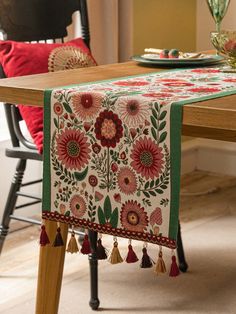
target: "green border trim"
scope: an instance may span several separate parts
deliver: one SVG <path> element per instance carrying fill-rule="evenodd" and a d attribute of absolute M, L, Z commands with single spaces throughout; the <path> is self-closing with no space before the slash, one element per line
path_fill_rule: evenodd
<path fill-rule="evenodd" d="M 43 211 L 51 211 L 51 174 L 50 157 L 50 153 L 51 131 L 51 123 L 47 123 L 51 121 L 51 98 L 52 90 L 46 90 L 44 94 L 44 138 L 43 142 L 44 142 L 43 164 L 43 196 L 42 205 Z"/>
<path fill-rule="evenodd" d="M 171 196 L 170 213 L 169 234 L 170 239 L 177 239 L 178 226 L 179 206 L 180 185 L 181 171 L 181 139 L 183 106 L 187 104 L 190 105 L 197 102 L 218 98 L 231 95 L 236 94 L 236 89 L 224 92 L 216 93 L 211 95 L 185 100 L 179 102 L 175 102 L 171 104 L 170 118 L 170 145 L 171 167 Z"/>

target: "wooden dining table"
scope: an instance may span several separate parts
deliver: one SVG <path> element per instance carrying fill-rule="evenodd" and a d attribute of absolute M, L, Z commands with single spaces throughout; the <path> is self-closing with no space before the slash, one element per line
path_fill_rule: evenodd
<path fill-rule="evenodd" d="M 43 107 L 44 103 L 44 90 L 58 87 L 110 79 L 135 75 L 139 75 L 166 70 L 166 68 L 148 67 L 143 66 L 133 61 L 123 63 L 104 65 L 95 67 L 63 71 L 27 76 L 3 79 L 0 80 L 0 101 L 9 103 L 30 105 Z M 236 142 L 236 95 L 232 95 L 223 97 L 194 103 L 183 106 L 183 113 L 182 134 L 190 136 L 199 137 L 232 142 Z M 44 313 L 49 314 L 57 313 L 65 253 L 65 247 L 53 248 L 48 246 L 40 249 L 40 255 L 36 309 L 36 313 L 40 314 Z M 54 235 L 57 227 L 55 222 L 47 221 L 49 232 L 49 236 Z M 65 223 L 62 229 L 62 237 L 66 240 L 68 227 Z"/>

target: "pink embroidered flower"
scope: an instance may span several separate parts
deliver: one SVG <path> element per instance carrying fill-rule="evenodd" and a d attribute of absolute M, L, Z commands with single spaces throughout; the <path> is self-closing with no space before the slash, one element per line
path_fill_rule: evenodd
<path fill-rule="evenodd" d="M 124 228 L 130 231 L 139 232 L 143 232 L 145 231 L 148 224 L 148 218 L 147 214 L 144 210 L 144 209 L 137 201 L 129 200 L 130 201 L 126 201 L 122 206 L 120 216 L 121 223 Z"/>
<path fill-rule="evenodd" d="M 61 103 L 57 102 L 56 102 L 53 107 L 55 114 L 59 116 L 63 113 L 63 107 Z"/>
<path fill-rule="evenodd" d="M 111 169 L 114 173 L 118 171 L 118 167 L 117 163 L 114 162 L 113 164 L 112 162 Z"/>
<path fill-rule="evenodd" d="M 223 80 L 224 82 L 235 83 L 236 83 L 236 78 L 227 78 Z"/>
<path fill-rule="evenodd" d="M 187 86 L 194 86 L 194 84 L 184 81 L 178 81 L 174 82 L 174 81 L 172 82 L 164 83 L 165 86 L 182 87 Z"/>
<path fill-rule="evenodd" d="M 144 120 L 149 117 L 149 104 L 147 100 L 145 99 L 141 99 L 138 97 L 134 97 L 136 96 L 130 97 L 120 97 L 117 102 L 116 104 L 117 108 L 119 111 L 119 115 L 121 119 L 127 126 L 132 127 L 136 127 L 143 124 Z"/>
<path fill-rule="evenodd" d="M 161 208 L 158 207 L 151 213 L 150 218 L 150 223 L 152 227 L 156 224 L 159 225 L 163 224 L 162 223 L 162 213 Z"/>
<path fill-rule="evenodd" d="M 95 130 L 96 138 L 101 141 L 101 145 L 103 146 L 110 147 L 114 148 L 116 145 L 120 140 L 120 139 L 123 135 L 123 130 L 122 123 L 117 114 L 115 114 L 111 111 L 105 110 L 99 114 L 99 116 L 96 120 L 95 126 Z"/>
<path fill-rule="evenodd" d="M 70 209 L 74 216 L 78 218 L 82 218 L 86 211 L 86 204 L 82 196 L 78 195 L 75 195 L 71 198 L 70 203 Z"/>
<path fill-rule="evenodd" d="M 98 93 L 98 92 L 94 93 L 84 92 L 80 92 L 75 94 L 72 96 L 72 102 L 74 110 L 75 113 L 79 115 L 79 117 L 83 120 L 90 120 L 96 116 L 100 110 L 101 108 L 101 104 L 104 97 L 102 93 Z"/>
<path fill-rule="evenodd" d="M 220 89 L 219 88 L 205 87 L 195 87 L 197 88 L 188 89 L 189 92 L 196 93 L 207 93 L 220 92 Z"/>
<path fill-rule="evenodd" d="M 173 95 L 172 93 L 160 92 L 151 92 L 153 93 L 149 93 L 143 94 L 144 97 L 157 98 L 161 98 L 172 97 Z"/>
<path fill-rule="evenodd" d="M 137 188 L 137 183 L 135 173 L 128 167 L 122 167 L 118 173 L 117 176 L 117 180 L 118 186 L 121 192 L 127 195 L 134 194 Z"/>
<path fill-rule="evenodd" d="M 72 130 L 67 128 L 57 135 L 56 139 L 57 145 L 57 152 L 58 158 L 66 168 L 70 169 L 81 170 L 88 162 L 90 157 L 89 154 L 91 151 L 89 147 L 89 143 L 87 141 L 87 137 L 82 133 L 78 130 Z"/>
<path fill-rule="evenodd" d="M 131 152 L 130 156 L 132 160 L 131 165 L 136 172 L 140 174 L 147 179 L 151 178 L 158 177 L 162 170 L 164 162 L 163 157 L 164 156 L 162 153 L 162 148 L 157 145 L 152 139 L 145 136 L 145 137 L 140 139 L 136 141 Z"/>
<path fill-rule="evenodd" d="M 94 153 L 98 154 L 101 150 L 101 146 L 99 144 L 95 143 L 92 145 L 92 148 L 94 152 Z"/>
<path fill-rule="evenodd" d="M 149 85 L 149 82 L 145 81 L 141 81 L 135 80 L 137 81 L 126 80 L 128 81 L 118 81 L 113 83 L 114 85 L 123 86 L 135 86 L 139 87 L 137 86 L 142 86 Z"/>

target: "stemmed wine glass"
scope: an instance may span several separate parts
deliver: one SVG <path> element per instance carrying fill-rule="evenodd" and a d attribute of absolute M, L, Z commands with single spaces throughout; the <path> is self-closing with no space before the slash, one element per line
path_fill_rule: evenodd
<path fill-rule="evenodd" d="M 221 28 L 221 23 L 227 11 L 228 6 L 230 2 L 230 0 L 206 0 L 210 11 L 215 21 L 216 25 L 216 31 L 219 32 L 220 32 Z"/>

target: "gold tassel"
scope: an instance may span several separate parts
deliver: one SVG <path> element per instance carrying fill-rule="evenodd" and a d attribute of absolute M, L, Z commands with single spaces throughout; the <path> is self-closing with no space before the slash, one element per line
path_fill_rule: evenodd
<path fill-rule="evenodd" d="M 117 238 L 114 238 L 114 242 L 112 251 L 108 261 L 112 264 L 116 264 L 124 262 L 123 261 L 123 259 L 120 254 L 118 247 L 118 243 L 116 239 Z"/>
<path fill-rule="evenodd" d="M 166 268 L 165 263 L 162 257 L 163 253 L 162 255 L 162 249 L 160 246 L 159 255 L 155 269 L 155 273 L 158 275 L 159 274 L 164 273 L 166 272 Z"/>
<path fill-rule="evenodd" d="M 68 243 L 68 245 L 66 251 L 72 254 L 75 253 L 76 253 L 80 250 L 79 249 L 75 236 L 74 230 L 72 229 L 71 237 Z"/>

